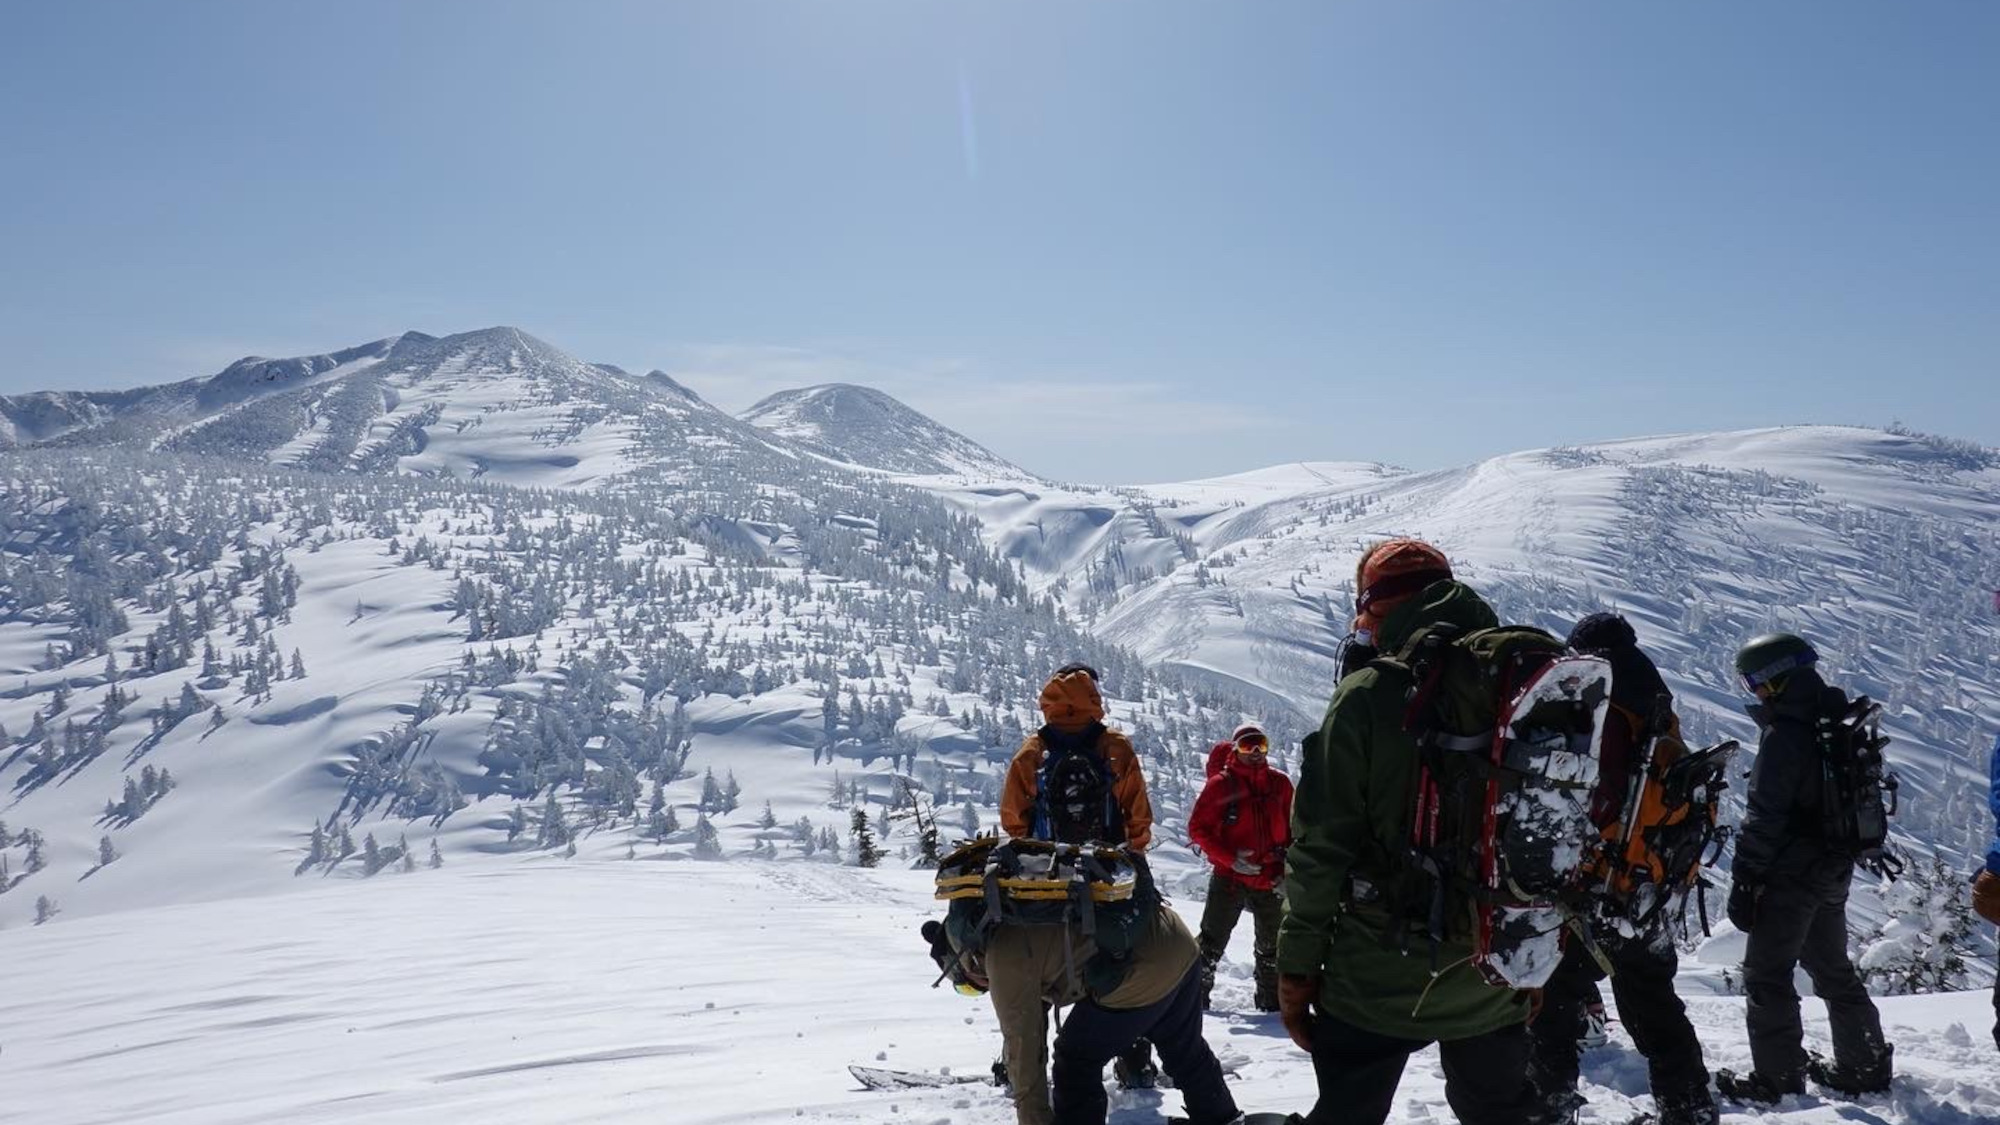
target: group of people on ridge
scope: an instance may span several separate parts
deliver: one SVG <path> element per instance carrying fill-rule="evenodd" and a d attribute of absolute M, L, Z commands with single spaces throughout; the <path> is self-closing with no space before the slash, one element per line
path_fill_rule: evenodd
<path fill-rule="evenodd" d="M 1073 925 L 998 927 L 978 949 L 946 954 L 991 994 L 1020 1125 L 1103 1125 L 1107 1062 L 1127 1086 L 1152 1084 L 1151 1044 L 1197 1125 L 1243 1120 L 1201 1028 L 1220 960 L 1243 910 L 1253 915 L 1254 1007 L 1273 1012 L 1313 1065 L 1319 1098 L 1301 1125 L 1372 1125 L 1386 1120 L 1409 1056 L 1437 1043 L 1449 1106 L 1467 1125 L 1556 1125 L 1577 1120 L 1580 1044 L 1599 981 L 1607 976 L 1623 1023 L 1649 1068 L 1657 1125 L 1711 1125 L 1719 1120 L 1717 1098 L 1772 1104 L 1814 1082 L 1843 1094 L 1886 1090 L 1894 1052 L 1846 948 L 1846 904 L 1857 857 L 1829 835 L 1822 729 L 1850 700 L 1820 676 L 1813 647 L 1795 635 L 1762 636 L 1742 647 L 1736 662 L 1761 733 L 1737 842 L 1727 915 L 1747 936 L 1743 973 L 1753 1068 L 1710 1076 L 1699 1039 L 1675 990 L 1676 950 L 1661 912 L 1631 913 L 1624 924 L 1566 932 L 1560 961 L 1541 988 L 1501 987 L 1477 967 L 1474 890 L 1450 884 L 1409 845 L 1422 796 L 1438 786 L 1436 741 L 1415 729 L 1410 716 L 1437 676 L 1415 651 L 1427 636 L 1460 637 L 1499 627 L 1497 615 L 1429 543 L 1399 538 L 1368 548 L 1356 567 L 1356 616 L 1337 686 L 1319 730 L 1305 740 L 1296 783 L 1269 764 L 1266 732 L 1248 723 L 1214 746 L 1186 834 L 1213 867 L 1198 936 L 1167 907 L 1146 915 L 1142 932 L 1112 955 Z M 1121 844 L 1144 876 L 1154 820 L 1140 763 L 1127 737 L 1107 727 L 1095 670 L 1076 664 L 1057 671 L 1040 694 L 1044 724 L 1017 752 L 1005 777 L 1000 824 L 1014 841 Z M 1660 877 L 1694 885 L 1700 864 L 1663 873 L 1633 840 L 1633 802 L 1658 800 L 1644 780 L 1704 759 L 1683 743 L 1671 693 L 1625 618 L 1600 612 L 1575 623 L 1561 649 L 1603 660 L 1611 672 L 1587 814 L 1604 845 L 1576 881 L 1609 898 Z M 1793 970 L 1802 965 L 1830 1011 L 1833 1059 L 1806 1052 Z M 1974 888 L 1976 910 L 2000 924 L 2000 742 L 1992 760 L 1996 841 Z M 1047 1045 L 1051 1011 L 1067 1008 L 1052 1045 Z"/>

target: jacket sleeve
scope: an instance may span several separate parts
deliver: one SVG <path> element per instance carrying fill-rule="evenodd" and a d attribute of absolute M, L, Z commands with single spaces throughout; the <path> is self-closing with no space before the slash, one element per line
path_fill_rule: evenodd
<path fill-rule="evenodd" d="M 1995 820 L 1995 838 L 1989 849 L 1986 860 L 1986 869 L 2000 876 L 2000 736 L 1996 736 L 1990 764 L 1990 788 L 1989 797 L 1990 807 Z"/>
<path fill-rule="evenodd" d="M 1277 782 L 1270 800 L 1277 806 L 1271 810 L 1271 819 L 1278 827 L 1275 845 L 1280 848 L 1289 847 L 1291 840 L 1290 820 L 1294 801 L 1294 786 L 1289 777 L 1273 771 Z"/>
<path fill-rule="evenodd" d="M 1293 802 L 1285 877 L 1286 908 L 1278 936 L 1277 965 L 1281 973 L 1313 975 L 1322 972 L 1340 916 L 1349 870 L 1368 839 L 1365 792 L 1372 721 L 1370 691 L 1379 674 L 1367 669 L 1342 681 L 1319 731 L 1307 741 Z"/>
<path fill-rule="evenodd" d="M 1114 794 L 1123 816 L 1127 844 L 1135 851 L 1145 851 L 1150 845 L 1153 814 L 1143 772 L 1134 753 L 1128 745 L 1124 748 L 1125 768 L 1114 781 Z"/>
<path fill-rule="evenodd" d="M 1189 816 L 1187 830 L 1190 841 L 1212 860 L 1226 857 L 1227 850 L 1218 835 L 1224 801 L 1215 778 L 1211 777 L 1198 796 Z"/>
<path fill-rule="evenodd" d="M 1747 809 L 1738 835 L 1732 876 L 1752 882 L 1762 881 L 1792 835 L 1791 822 L 1793 806 L 1810 765 L 1813 749 L 1810 732 L 1796 721 L 1781 718 L 1765 731 L 1751 772 L 1747 797 Z"/>
<path fill-rule="evenodd" d="M 1038 738 L 1030 736 L 1012 759 L 1004 783 L 1000 806 L 1001 827 L 1010 838 L 1026 838 L 1032 830 L 1033 806 L 1036 796 L 1036 774 L 1041 757 Z"/>

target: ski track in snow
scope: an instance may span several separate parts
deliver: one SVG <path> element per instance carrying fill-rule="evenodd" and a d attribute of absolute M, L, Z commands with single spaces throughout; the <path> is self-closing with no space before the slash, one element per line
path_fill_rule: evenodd
<path fill-rule="evenodd" d="M 990 1005 L 936 988 L 916 926 L 934 913 L 926 872 L 787 863 L 499 859 L 286 895 L 122 912 L 0 935 L 0 960 L 19 967 L 0 1003 L 0 1121 L 56 1125 L 479 1121 L 484 1125 L 672 1119 L 678 1124 L 902 1122 L 1007 1125 L 1014 1117 L 1004 1094 L 983 1084 L 891 1093 L 861 1091 L 845 1072 L 849 1064 L 982 1074 L 998 1048 Z M 1973 992 L 1882 1001 L 1900 1072 L 1891 1094 L 1845 1102 L 1805 1096 L 1767 1113 L 1728 1112 L 1725 1121 L 1947 1125 L 2000 1120 L 2000 1057 L 1990 1048 L 1988 996 Z M 1222 971 L 1206 1032 L 1246 1110 L 1305 1110 L 1313 1095 L 1310 1062 L 1286 1040 L 1276 1016 L 1251 1013 L 1247 920 Z M 1643 1064 L 1614 1024 L 1613 1044 L 1585 1056 L 1587 1122 L 1619 1122 L 1650 1106 Z M 1711 1066 L 1747 1066 L 1740 999 L 1689 995 Z M 1435 1050 L 1411 1060 L 1392 1122 L 1450 1121 Z M 1180 1110 L 1178 1095 L 1163 1090 L 1113 1094 L 1113 1124 L 1137 1125 Z M 1824 1011 L 1807 1001 L 1809 1040 L 1825 1050 Z"/>

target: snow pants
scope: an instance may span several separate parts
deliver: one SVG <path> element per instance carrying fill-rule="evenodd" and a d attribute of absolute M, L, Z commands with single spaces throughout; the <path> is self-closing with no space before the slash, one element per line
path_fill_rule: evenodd
<path fill-rule="evenodd" d="M 1197 962 L 1169 996 L 1144 1008 L 1111 1010 L 1087 999 L 1072 1008 L 1062 1024 L 1054 1045 L 1053 1086 L 1054 1121 L 1062 1125 L 1104 1125 L 1108 1110 L 1103 1074 L 1106 1063 L 1124 1053 L 1138 1038 L 1150 1039 L 1158 1051 L 1161 1065 L 1183 1096 L 1191 1125 L 1224 1125 L 1239 1115 L 1219 1063 L 1203 1037 L 1200 998 L 1200 967 Z"/>
<path fill-rule="evenodd" d="M 1795 967 L 1804 966 L 1816 993 L 1828 1006 L 1836 1062 L 1863 1071 L 1878 1065 L 1885 1046 L 1879 1015 L 1847 951 L 1847 903 L 1852 874 L 1852 863 L 1833 857 L 1796 878 L 1774 878 L 1765 886 L 1747 942 L 1743 964 L 1748 1029 L 1754 1069 L 1782 1086 L 1804 1079 L 1806 1064 L 1800 1003 L 1793 979 Z"/>
<path fill-rule="evenodd" d="M 1678 956 L 1670 943 L 1661 951 L 1639 942 L 1621 942 L 1604 946 L 1613 968 L 1610 983 L 1621 1020 L 1649 1069 L 1651 1087 L 1656 1099 L 1708 1098 L 1709 1075 L 1703 1059 L 1700 1041 L 1674 988 Z M 1572 1101 L 1579 1079 L 1580 1038 L 1602 969 L 1583 946 L 1573 943 L 1545 988 L 1543 1008 L 1530 1030 L 1534 1045 L 1533 1074 L 1537 1093 L 1546 1106 L 1566 1105 Z"/>
<path fill-rule="evenodd" d="M 1319 1097 L 1305 1125 L 1380 1125 L 1388 1118 L 1407 1059 L 1429 1043 L 1377 1034 L 1317 1012 L 1312 1032 L 1312 1056 Z M 1448 1103 L 1462 1125 L 1529 1125 L 1536 1105 L 1527 1074 L 1532 1047 L 1526 1026 L 1513 1024 L 1494 1032 L 1439 1044 Z"/>
<path fill-rule="evenodd" d="M 1254 930 L 1253 960 L 1257 993 L 1275 999 L 1277 986 L 1276 955 L 1277 935 L 1283 912 L 1283 900 L 1275 889 L 1254 889 L 1218 871 L 1212 871 L 1200 924 L 1199 942 L 1202 958 L 1211 965 L 1220 961 L 1243 911 L 1247 907 L 1252 915 Z"/>

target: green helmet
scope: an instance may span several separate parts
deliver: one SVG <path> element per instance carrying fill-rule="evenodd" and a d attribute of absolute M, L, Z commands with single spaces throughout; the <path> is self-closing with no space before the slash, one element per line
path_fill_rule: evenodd
<path fill-rule="evenodd" d="M 1746 687 L 1754 693 L 1764 687 L 1775 683 L 1794 670 L 1816 664 L 1819 656 L 1810 643 L 1797 635 L 1786 633 L 1775 633 L 1756 637 L 1742 646 L 1735 659 L 1735 667 Z"/>

